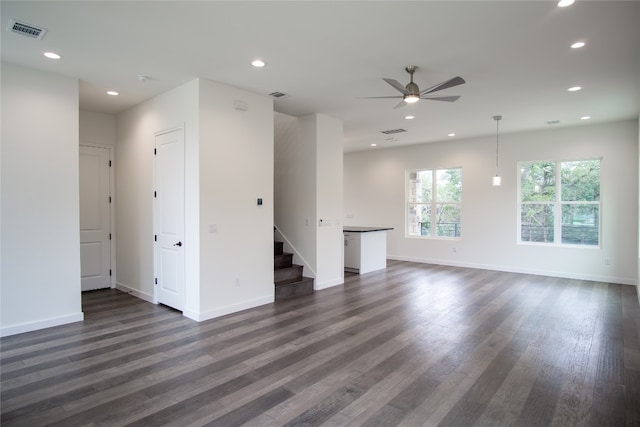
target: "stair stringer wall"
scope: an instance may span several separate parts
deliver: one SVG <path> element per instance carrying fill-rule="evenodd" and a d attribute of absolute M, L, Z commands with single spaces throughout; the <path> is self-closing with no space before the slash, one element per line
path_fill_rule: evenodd
<path fill-rule="evenodd" d="M 293 264 L 303 265 L 303 277 L 310 277 L 315 279 L 316 273 L 309 263 L 304 257 L 278 228 L 279 227 L 275 226 L 274 238 L 276 241 L 280 241 L 284 243 L 284 252 L 293 253 Z"/>
<path fill-rule="evenodd" d="M 295 117 L 275 112 L 274 163 L 274 223 L 288 246 L 288 251 L 296 254 L 297 262 L 305 267 L 305 274 L 313 275 L 316 290 L 338 285 L 344 283 L 343 266 L 343 239 L 341 222 L 343 199 L 343 134 L 341 121 L 319 114 Z"/>
<path fill-rule="evenodd" d="M 308 274 L 315 278 L 317 270 L 316 201 L 316 173 L 315 120 L 309 116 L 298 118 L 275 112 L 274 159 L 274 224 L 281 235 L 287 238 L 282 240 L 287 246 L 287 251 L 294 253 L 297 259 L 296 263 L 304 266 L 304 275 Z"/>

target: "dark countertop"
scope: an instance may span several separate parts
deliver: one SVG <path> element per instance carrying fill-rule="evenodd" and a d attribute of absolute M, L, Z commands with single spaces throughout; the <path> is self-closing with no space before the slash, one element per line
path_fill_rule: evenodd
<path fill-rule="evenodd" d="M 359 233 L 366 232 L 371 232 L 380 231 L 393 230 L 393 228 L 391 227 L 372 227 L 350 226 L 343 226 L 343 232 L 355 232 Z"/>

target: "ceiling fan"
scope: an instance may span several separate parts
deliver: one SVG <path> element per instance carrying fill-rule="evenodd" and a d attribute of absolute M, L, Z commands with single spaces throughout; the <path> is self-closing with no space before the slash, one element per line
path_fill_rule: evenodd
<path fill-rule="evenodd" d="M 395 98 L 402 98 L 402 101 L 393 109 L 402 107 L 408 103 L 414 103 L 421 99 L 434 100 L 438 101 L 453 102 L 460 98 L 460 96 L 430 96 L 428 94 L 466 83 L 464 79 L 458 76 L 452 78 L 421 91 L 416 83 L 413 82 L 413 74 L 418 70 L 417 66 L 412 65 L 404 68 L 410 75 L 410 81 L 406 86 L 402 86 L 397 80 L 386 78 L 382 79 L 403 94 L 402 95 L 390 96 L 366 97 L 372 99 Z"/>

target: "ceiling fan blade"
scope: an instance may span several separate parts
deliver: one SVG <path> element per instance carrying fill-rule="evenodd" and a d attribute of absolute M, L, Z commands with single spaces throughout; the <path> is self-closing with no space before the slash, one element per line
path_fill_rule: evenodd
<path fill-rule="evenodd" d="M 443 96 L 441 97 L 421 97 L 420 99 L 430 100 L 443 101 L 450 102 L 454 102 L 460 98 L 460 96 Z"/>
<path fill-rule="evenodd" d="M 387 78 L 383 78 L 383 80 L 400 92 L 404 95 L 408 95 L 408 92 L 404 86 L 402 85 L 397 81 L 396 80 Z"/>
<path fill-rule="evenodd" d="M 397 96 L 384 96 L 366 97 L 359 97 L 359 99 L 388 99 L 393 98 L 397 99 L 399 98 L 403 98 L 402 94 Z"/>
<path fill-rule="evenodd" d="M 393 109 L 397 109 L 405 106 L 406 104 L 406 103 L 403 98 L 403 100 L 399 102 L 401 103 L 396 105 Z"/>
<path fill-rule="evenodd" d="M 422 91 L 421 90 L 421 95 L 423 95 L 452 87 L 466 83 L 464 79 L 458 76 L 450 79 L 446 81 L 440 83 Z"/>

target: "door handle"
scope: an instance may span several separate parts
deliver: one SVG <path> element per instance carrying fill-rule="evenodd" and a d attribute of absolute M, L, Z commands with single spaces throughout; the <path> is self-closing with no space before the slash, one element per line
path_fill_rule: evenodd
<path fill-rule="evenodd" d="M 182 242 L 178 241 L 180 242 L 178 242 L 174 244 L 172 245 L 174 246 L 182 247 L 180 246 L 182 246 Z"/>

